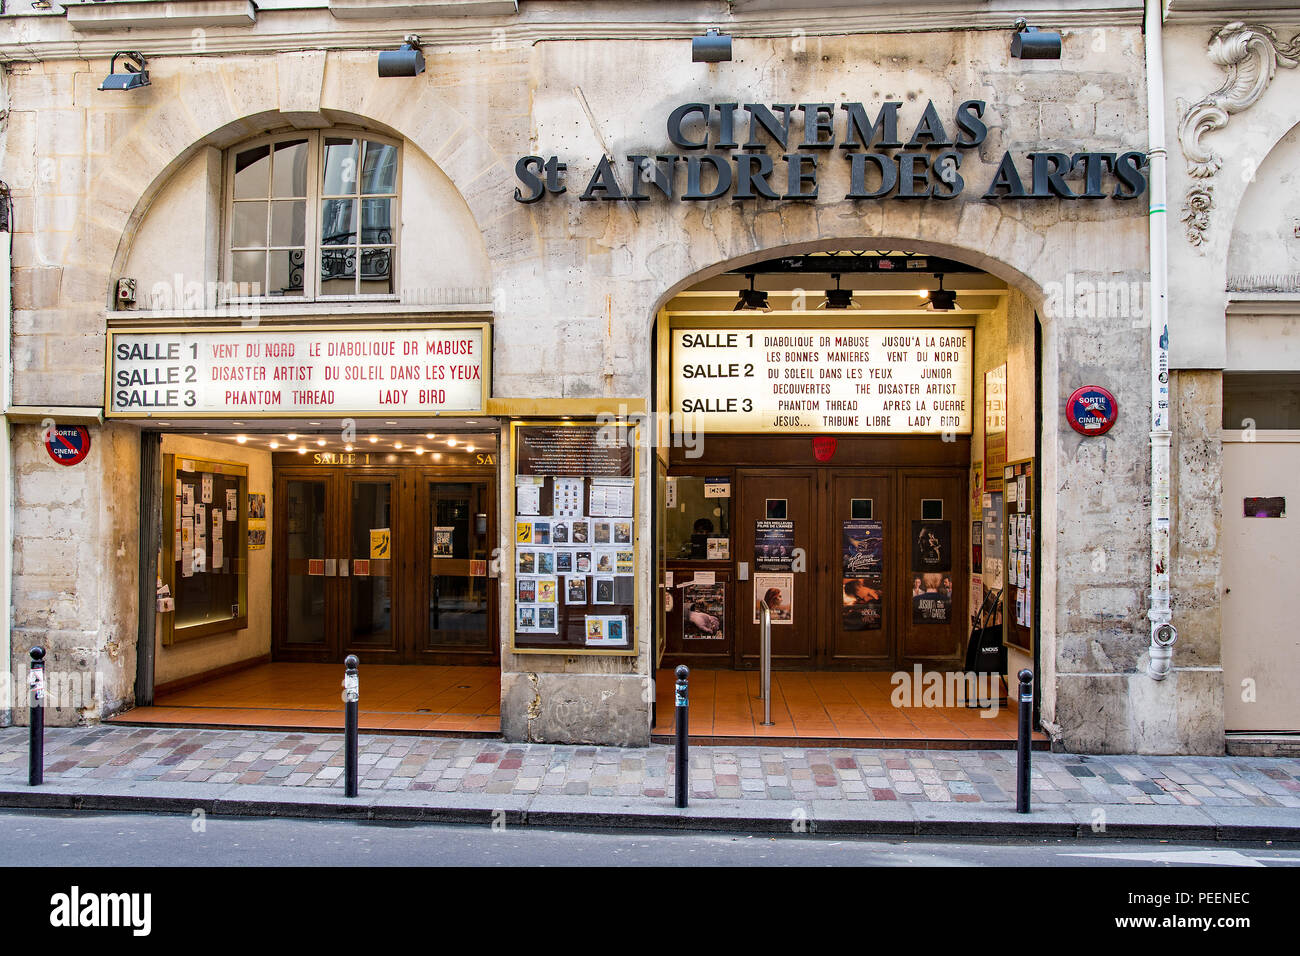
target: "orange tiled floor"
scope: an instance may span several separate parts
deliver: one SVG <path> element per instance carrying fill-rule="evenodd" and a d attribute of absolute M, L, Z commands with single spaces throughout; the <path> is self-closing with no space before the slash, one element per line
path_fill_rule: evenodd
<path fill-rule="evenodd" d="M 692 738 L 772 743 L 820 738 L 870 746 L 900 746 L 915 745 L 964 747 L 1005 745 L 1017 738 L 1017 711 L 1001 706 L 994 717 L 980 716 L 987 711 L 957 707 L 895 707 L 890 699 L 894 691 L 890 672 L 772 672 L 772 727 L 764 727 L 758 671 L 696 670 L 690 677 L 690 729 Z M 655 736 L 662 739 L 674 732 L 674 674 L 666 668 L 657 673 L 657 707 Z M 1045 745 L 1045 735 L 1035 734 L 1036 744 Z"/>
<path fill-rule="evenodd" d="M 312 729 L 343 729 L 342 669 L 334 664 L 274 663 L 260 665 L 156 698 L 155 706 L 135 708 L 109 722 Z M 359 728 L 365 731 L 431 732 L 453 734 L 498 734 L 500 730 L 500 681 L 498 668 L 412 665 L 362 665 L 360 672 Z"/>

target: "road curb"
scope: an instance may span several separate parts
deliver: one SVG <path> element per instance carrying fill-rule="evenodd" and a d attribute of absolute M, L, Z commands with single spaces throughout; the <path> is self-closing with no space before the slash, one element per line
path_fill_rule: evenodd
<path fill-rule="evenodd" d="M 0 791 L 0 808 L 86 812 L 147 812 L 192 815 L 197 809 L 210 816 L 232 818 L 247 817 L 541 827 L 559 829 L 641 830 L 720 832 L 805 833 L 851 836 L 941 837 L 1015 837 L 1095 840 L 1114 839 L 1170 839 L 1204 841 L 1300 842 L 1300 813 L 1293 822 L 1231 824 L 1213 820 L 1163 823 L 1116 821 L 1099 828 L 1083 821 L 1062 819 L 1051 806 L 1043 809 L 1043 817 L 1017 817 L 1010 807 L 986 806 L 979 817 L 938 817 L 930 807 L 930 818 L 900 817 L 895 807 L 889 817 L 868 817 L 866 804 L 855 804 L 856 815 L 815 815 L 808 806 L 802 816 L 733 806 L 725 813 L 698 805 L 685 811 L 667 807 L 644 810 L 533 809 L 519 806 L 458 806 L 395 802 L 392 795 L 364 795 L 355 801 L 335 800 L 250 799 L 234 796 L 89 793 L 36 789 Z"/>

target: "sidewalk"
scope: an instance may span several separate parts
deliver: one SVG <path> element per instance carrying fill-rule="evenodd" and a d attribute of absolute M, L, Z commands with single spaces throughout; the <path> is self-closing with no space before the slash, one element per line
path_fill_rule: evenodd
<path fill-rule="evenodd" d="M 1038 752 L 1033 755 L 1033 813 L 1015 814 L 1015 753 L 1003 751 L 869 750 L 696 746 L 691 749 L 691 806 L 674 809 L 673 747 L 653 746 L 644 749 L 509 743 L 493 740 L 363 734 L 360 739 L 360 797 L 343 797 L 343 739 L 340 734 L 102 727 L 47 729 L 43 786 L 27 786 L 27 729 L 0 729 L 0 806 L 189 812 L 235 815 L 372 818 L 558 826 L 682 828 L 853 833 L 1143 837 L 1300 840 L 1300 758 L 1086 756 Z"/>

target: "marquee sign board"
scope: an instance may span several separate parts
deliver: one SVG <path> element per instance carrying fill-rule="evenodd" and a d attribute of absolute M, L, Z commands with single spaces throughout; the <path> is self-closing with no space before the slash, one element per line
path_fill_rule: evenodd
<path fill-rule="evenodd" d="M 692 418 L 700 429 L 721 432 L 905 434 L 971 433 L 972 328 L 823 329 L 793 328 L 750 331 L 727 329 L 673 329 L 671 369 L 673 411 Z"/>
<path fill-rule="evenodd" d="M 364 326 L 109 330 L 105 415 L 122 418 L 236 416 L 245 418 L 377 414 L 400 416 L 479 412 L 485 408 L 490 371 L 490 341 L 486 324 L 455 326 L 407 326 L 396 328 Z"/>

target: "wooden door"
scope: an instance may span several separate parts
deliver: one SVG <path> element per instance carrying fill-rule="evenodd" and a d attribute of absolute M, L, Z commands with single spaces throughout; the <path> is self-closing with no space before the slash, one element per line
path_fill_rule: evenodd
<path fill-rule="evenodd" d="M 899 526 L 897 559 L 906 572 L 899 580 L 898 596 L 900 641 L 899 666 L 906 669 L 916 663 L 937 669 L 960 665 L 968 632 L 967 597 L 967 560 L 969 530 L 965 473 L 947 469 L 899 469 L 897 511 Z"/>
<path fill-rule="evenodd" d="M 733 563 L 748 563 L 748 580 L 738 580 L 735 607 L 737 626 L 736 666 L 757 667 L 760 660 L 760 628 L 757 611 L 758 599 L 770 593 L 778 603 L 771 627 L 773 668 L 808 668 L 816 665 L 818 657 L 818 609 L 813 599 L 811 556 L 816 555 L 820 540 L 815 522 L 817 495 L 817 473 L 813 470 L 788 469 L 784 470 L 737 470 L 736 513 L 733 535 L 737 553 L 733 555 Z M 792 540 L 776 546 L 756 540 L 758 521 L 792 521 Z M 791 570 L 778 570 L 776 565 L 788 565 Z M 768 547 L 766 557 L 759 549 Z M 777 548 L 789 555 L 775 554 Z"/>
<path fill-rule="evenodd" d="M 411 596 L 409 550 L 410 526 L 398 471 L 365 470 L 343 472 L 340 476 L 344 491 L 343 509 L 336 515 L 341 522 L 342 549 L 333 571 L 338 576 L 343 614 L 341 640 L 346 653 L 356 653 L 363 663 L 400 663 L 406 661 L 407 623 L 403 610 Z"/>
<path fill-rule="evenodd" d="M 825 530 L 817 587 L 825 617 L 823 663 L 827 667 L 888 670 L 896 667 L 898 622 L 909 609 L 890 599 L 899 589 L 900 566 L 896 558 L 899 525 L 894 513 L 894 475 L 890 470 L 860 471 L 832 471 L 827 474 L 828 491 L 822 498 L 822 526 Z"/>
<path fill-rule="evenodd" d="M 429 470 L 410 476 L 415 510 L 411 584 L 415 595 L 409 618 L 412 640 L 407 659 L 428 663 L 451 664 L 488 664 L 499 658 L 496 583 L 487 573 L 496 536 L 496 511 L 493 481 L 475 476 L 448 477 Z"/>
<path fill-rule="evenodd" d="M 340 509 L 339 477 L 335 472 L 316 470 L 278 470 L 275 474 L 273 508 L 273 652 L 276 660 L 340 662 L 339 622 L 341 597 L 335 576 L 326 576 L 327 562 L 335 558 L 340 548 L 337 514 Z"/>

